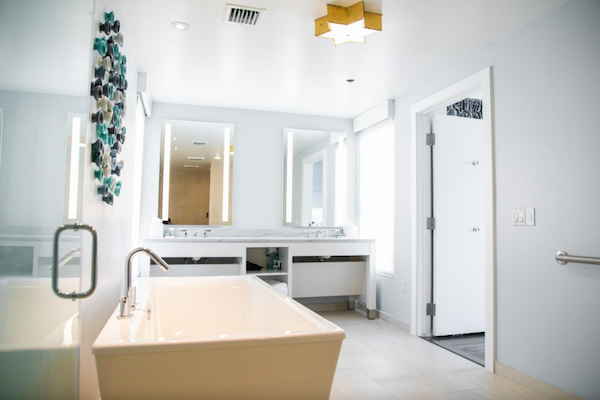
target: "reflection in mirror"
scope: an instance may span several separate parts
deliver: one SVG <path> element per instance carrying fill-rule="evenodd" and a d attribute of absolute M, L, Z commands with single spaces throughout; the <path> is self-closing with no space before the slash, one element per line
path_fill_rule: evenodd
<path fill-rule="evenodd" d="M 346 209 L 346 133 L 295 129 L 285 128 L 284 133 L 284 213 L 283 220 L 285 226 L 336 226 L 345 221 Z"/>
<path fill-rule="evenodd" d="M 158 214 L 162 220 L 179 225 L 232 225 L 231 216 L 234 143 L 234 124 L 227 124 L 190 121 L 168 120 L 162 125 L 162 136 L 159 189 L 159 207 Z"/>

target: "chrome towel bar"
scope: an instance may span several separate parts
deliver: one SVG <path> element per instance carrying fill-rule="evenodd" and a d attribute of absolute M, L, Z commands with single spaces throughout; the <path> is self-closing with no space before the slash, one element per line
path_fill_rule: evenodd
<path fill-rule="evenodd" d="M 68 225 L 62 225 L 55 231 L 53 245 L 52 282 L 52 288 L 54 292 L 58 297 L 75 301 L 77 299 L 86 298 L 92 295 L 96 288 L 97 284 L 97 278 L 98 274 L 97 267 L 97 232 L 92 226 L 75 222 L 74 224 Z M 59 249 L 59 239 L 60 235 L 63 231 L 70 230 L 78 231 L 79 229 L 89 231 L 92 237 L 91 250 L 91 264 L 90 287 L 86 292 L 79 292 L 74 291 L 70 293 L 61 291 L 59 287 L 59 275 L 60 263 L 58 255 Z M 73 254 L 81 251 L 78 249 L 73 249 L 74 250 Z"/>
<path fill-rule="evenodd" d="M 591 264 L 600 265 L 600 258 L 573 256 L 568 255 L 568 253 L 562 250 L 557 252 L 555 256 L 557 263 L 564 265 L 570 262 L 578 263 Z"/>

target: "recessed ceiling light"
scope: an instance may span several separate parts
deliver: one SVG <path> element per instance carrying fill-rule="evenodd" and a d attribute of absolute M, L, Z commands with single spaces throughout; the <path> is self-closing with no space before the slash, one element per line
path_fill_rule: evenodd
<path fill-rule="evenodd" d="M 214 157 L 214 159 L 219 160 L 221 159 L 221 157 L 217 155 L 217 156 Z"/>
<path fill-rule="evenodd" d="M 174 29 L 181 31 L 184 31 L 190 29 L 190 25 L 184 22 L 172 22 L 171 25 Z"/>
<path fill-rule="evenodd" d="M 178 150 L 177 146 L 176 148 L 175 146 L 174 150 Z"/>

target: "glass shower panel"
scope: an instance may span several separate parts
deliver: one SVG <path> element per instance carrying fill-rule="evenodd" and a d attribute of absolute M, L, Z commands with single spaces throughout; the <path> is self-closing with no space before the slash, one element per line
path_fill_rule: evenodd
<path fill-rule="evenodd" d="M 74 222 L 81 214 L 81 188 L 82 168 L 85 158 L 85 133 L 89 126 L 92 28 L 93 0 L 25 0 L 0 2 L 0 52 L 3 60 L 0 64 L 0 372 L 0 398 L 78 399 L 79 331 L 79 301 L 59 299 L 52 291 L 51 278 L 52 268 L 60 268 L 60 291 L 79 291 L 88 287 L 89 281 L 81 282 L 81 260 L 90 256 L 82 253 L 82 232 L 69 231 L 61 234 L 59 248 L 60 265 L 52 266 L 53 234 L 60 225 Z"/>

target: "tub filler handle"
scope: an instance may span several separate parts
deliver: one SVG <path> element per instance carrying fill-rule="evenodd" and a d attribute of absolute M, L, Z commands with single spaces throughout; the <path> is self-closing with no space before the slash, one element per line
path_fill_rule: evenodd
<path fill-rule="evenodd" d="M 92 295 L 96 289 L 97 281 L 97 234 L 95 230 L 92 226 L 75 222 L 74 224 L 68 225 L 62 225 L 55 231 L 53 243 L 53 263 L 51 267 L 52 271 L 52 287 L 53 291 L 58 297 L 75 301 L 77 299 L 86 298 Z M 58 286 L 59 282 L 59 274 L 60 266 L 82 251 L 75 249 L 64 255 L 62 260 L 58 257 L 59 247 L 59 238 L 61 233 L 67 230 L 71 230 L 78 231 L 79 229 L 89 231 L 92 237 L 91 250 L 91 269 L 90 286 L 88 290 L 84 292 L 78 292 L 74 291 L 70 293 L 61 291 Z"/>

